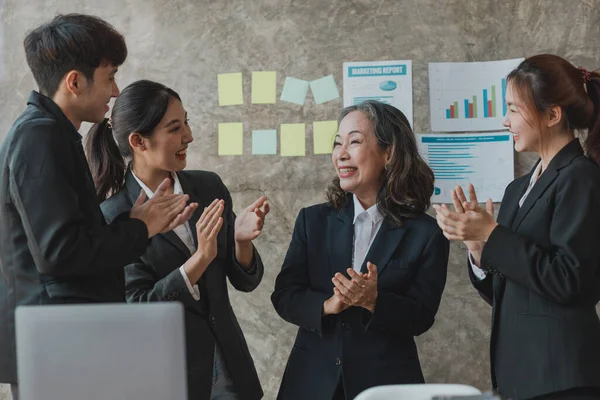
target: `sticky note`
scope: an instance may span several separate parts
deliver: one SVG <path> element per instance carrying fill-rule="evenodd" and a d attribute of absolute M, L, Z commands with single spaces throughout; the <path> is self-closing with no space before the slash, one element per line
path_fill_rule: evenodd
<path fill-rule="evenodd" d="M 252 135 L 252 154 L 256 155 L 260 155 L 277 154 L 277 130 L 253 130 Z"/>
<path fill-rule="evenodd" d="M 338 130 L 338 124 L 336 120 L 331 120 L 329 121 L 317 121 L 313 122 L 313 136 L 314 154 L 330 154 L 332 153 L 334 138 Z"/>
<path fill-rule="evenodd" d="M 280 133 L 281 152 L 281 156 L 305 156 L 305 124 L 281 124 Z"/>
<path fill-rule="evenodd" d="M 243 123 L 219 123 L 218 130 L 218 155 L 243 155 Z"/>
<path fill-rule="evenodd" d="M 276 103 L 276 72 L 268 71 L 260 71 L 258 72 L 252 72 L 252 91 L 251 100 L 252 104 L 272 104 Z"/>
<path fill-rule="evenodd" d="M 304 105 L 305 100 L 308 90 L 309 86 L 309 82 L 305 80 L 298 79 L 293 77 L 286 77 L 280 100 L 300 105 Z"/>
<path fill-rule="evenodd" d="M 238 105 L 243 105 L 243 99 L 242 73 L 229 73 L 225 74 L 218 74 L 218 84 L 219 106 Z"/>
<path fill-rule="evenodd" d="M 324 77 L 310 82 L 310 87 L 316 104 L 320 104 L 339 98 L 339 94 L 336 83 L 332 74 Z"/>

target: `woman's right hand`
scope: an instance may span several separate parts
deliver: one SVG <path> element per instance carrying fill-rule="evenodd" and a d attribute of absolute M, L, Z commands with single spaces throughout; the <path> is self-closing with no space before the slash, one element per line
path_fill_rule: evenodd
<path fill-rule="evenodd" d="M 468 184 L 470 201 L 467 201 L 465 194 L 461 186 L 457 186 L 455 190 L 452 190 L 451 194 L 455 210 L 458 213 L 464 213 L 468 211 L 478 212 L 480 206 L 479 205 L 475 190 L 473 184 Z M 463 241 L 471 254 L 476 266 L 480 265 L 481 254 L 485 243 L 484 241 Z M 491 199 L 488 199 L 486 203 L 486 210 L 490 215 L 494 216 L 494 207 Z M 442 207 L 446 207 L 444 204 Z"/>
<path fill-rule="evenodd" d="M 217 254 L 217 237 L 223 224 L 222 214 L 224 209 L 224 200 L 215 199 L 209 206 L 205 208 L 201 216 L 196 224 L 197 242 L 197 249 L 193 256 L 183 266 L 189 280 L 192 284 L 196 284 L 210 263 L 213 261 Z"/>
<path fill-rule="evenodd" d="M 222 216 L 224 209 L 224 201 L 216 198 L 204 211 L 196 224 L 197 242 L 197 252 L 201 257 L 209 263 L 217 256 L 217 236 L 220 231 L 223 224 L 223 220 Z"/>
<path fill-rule="evenodd" d="M 158 187 L 153 197 L 146 201 L 145 191 L 141 190 L 140 194 L 130 211 L 130 218 L 134 218 L 142 220 L 147 227 L 149 239 L 159 233 L 164 233 L 172 230 L 188 220 L 198 206 L 197 202 L 186 205 L 189 195 L 169 194 L 168 192 L 171 182 L 167 177 Z"/>

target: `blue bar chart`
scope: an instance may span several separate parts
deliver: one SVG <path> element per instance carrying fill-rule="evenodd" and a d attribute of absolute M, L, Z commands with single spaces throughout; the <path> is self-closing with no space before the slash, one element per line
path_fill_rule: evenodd
<path fill-rule="evenodd" d="M 490 131 L 503 129 L 502 123 L 507 111 L 505 102 L 506 90 L 506 77 L 511 70 L 515 68 L 522 59 L 485 62 L 461 63 L 429 63 L 430 89 L 431 125 L 432 131 L 447 132 Z"/>

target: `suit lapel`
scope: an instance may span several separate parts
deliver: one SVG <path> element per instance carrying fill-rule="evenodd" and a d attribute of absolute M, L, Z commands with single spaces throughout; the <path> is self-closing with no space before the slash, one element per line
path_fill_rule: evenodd
<path fill-rule="evenodd" d="M 361 267 L 361 272 L 367 273 L 367 261 L 377 266 L 378 274 L 379 276 L 394 252 L 396 250 L 406 231 L 406 227 L 399 227 L 395 225 L 388 219 L 384 219 L 380 228 L 369 250 Z"/>
<path fill-rule="evenodd" d="M 507 227 L 511 226 L 519 209 L 519 201 L 527 189 L 533 169 L 529 174 L 520 178 L 520 182 L 516 183 L 514 188 L 507 192 L 503 199 L 498 216 L 497 222 L 501 225 Z"/>
<path fill-rule="evenodd" d="M 352 268 L 352 259 L 354 248 L 354 226 L 353 222 L 354 214 L 354 210 L 352 197 L 348 196 L 346 200 L 346 204 L 344 208 L 334 212 L 328 216 L 328 236 L 330 252 L 330 263 L 332 275 L 338 272 L 345 274 L 346 268 Z M 391 221 L 384 219 L 380 228 L 369 250 L 361 267 L 362 272 L 367 272 L 366 263 L 368 261 L 376 265 L 378 270 L 378 275 L 383 270 L 406 232 L 406 228 L 395 226 Z"/>
<path fill-rule="evenodd" d="M 348 196 L 346 199 L 346 204 L 344 208 L 339 210 L 335 210 L 328 216 L 327 233 L 328 241 L 330 252 L 330 257 L 331 277 L 337 272 L 345 274 L 346 268 L 352 268 L 353 236 L 354 238 L 353 213 L 354 215 L 352 199 Z"/>
<path fill-rule="evenodd" d="M 536 202 L 545 192 L 558 176 L 560 170 L 571 163 L 575 158 L 583 155 L 583 150 L 578 139 L 574 139 L 566 145 L 553 157 L 545 170 L 534 185 L 531 191 L 522 206 L 517 213 L 511 227 L 513 231 L 517 230 L 522 222 Z"/>
<path fill-rule="evenodd" d="M 547 168 L 542 174 L 534 185 L 523 204 L 519 209 L 512 223 L 511 230 L 516 231 L 523 220 L 536 202 L 558 175 L 558 172 L 554 169 Z M 530 181 L 528 179 L 526 187 Z M 528 177 L 531 178 L 531 173 Z"/>
<path fill-rule="evenodd" d="M 142 189 L 133 175 L 133 174 L 130 168 L 126 173 L 125 179 L 125 183 L 127 188 L 129 197 L 132 205 L 134 204 L 138 197 Z M 174 231 L 170 231 L 165 233 L 161 233 L 156 236 L 162 237 L 180 251 L 188 258 L 192 255 L 187 247 L 181 240 Z M 194 232 L 196 230 L 191 230 Z"/>
<path fill-rule="evenodd" d="M 214 199 L 210 199 L 204 198 L 207 196 L 200 196 L 197 192 L 197 188 L 188 178 L 183 172 L 178 172 L 177 175 L 179 180 L 182 187 L 183 192 L 189 196 L 189 203 L 198 203 L 198 207 L 188 221 L 195 245 L 197 246 L 198 241 L 197 236 L 196 225 L 199 219 L 203 212 L 204 208 L 208 206 Z"/>

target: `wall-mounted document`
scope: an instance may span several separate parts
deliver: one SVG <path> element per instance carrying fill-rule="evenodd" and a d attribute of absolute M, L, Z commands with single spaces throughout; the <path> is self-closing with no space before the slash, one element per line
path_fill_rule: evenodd
<path fill-rule="evenodd" d="M 361 103 L 366 100 L 375 100 L 389 104 L 399 109 L 404 113 L 412 127 L 413 123 L 412 71 L 412 62 L 409 60 L 395 61 L 351 62 L 343 63 L 343 87 L 344 107 Z"/>
<path fill-rule="evenodd" d="M 506 76 L 524 59 L 519 59 L 485 62 L 429 63 L 430 111 L 432 131 L 440 132 L 491 131 L 504 129 L 502 124 L 507 112 L 505 100 L 506 90 Z"/>
<path fill-rule="evenodd" d="M 452 203 L 451 192 L 457 185 L 461 185 L 466 194 L 468 184 L 473 183 L 478 199 L 482 203 L 491 197 L 494 202 L 500 202 L 506 187 L 514 178 L 514 164 L 513 141 L 512 135 L 506 131 L 492 134 L 479 133 L 467 134 L 416 134 L 420 154 L 433 170 L 435 176 L 434 193 L 432 197 L 432 203 Z"/>

